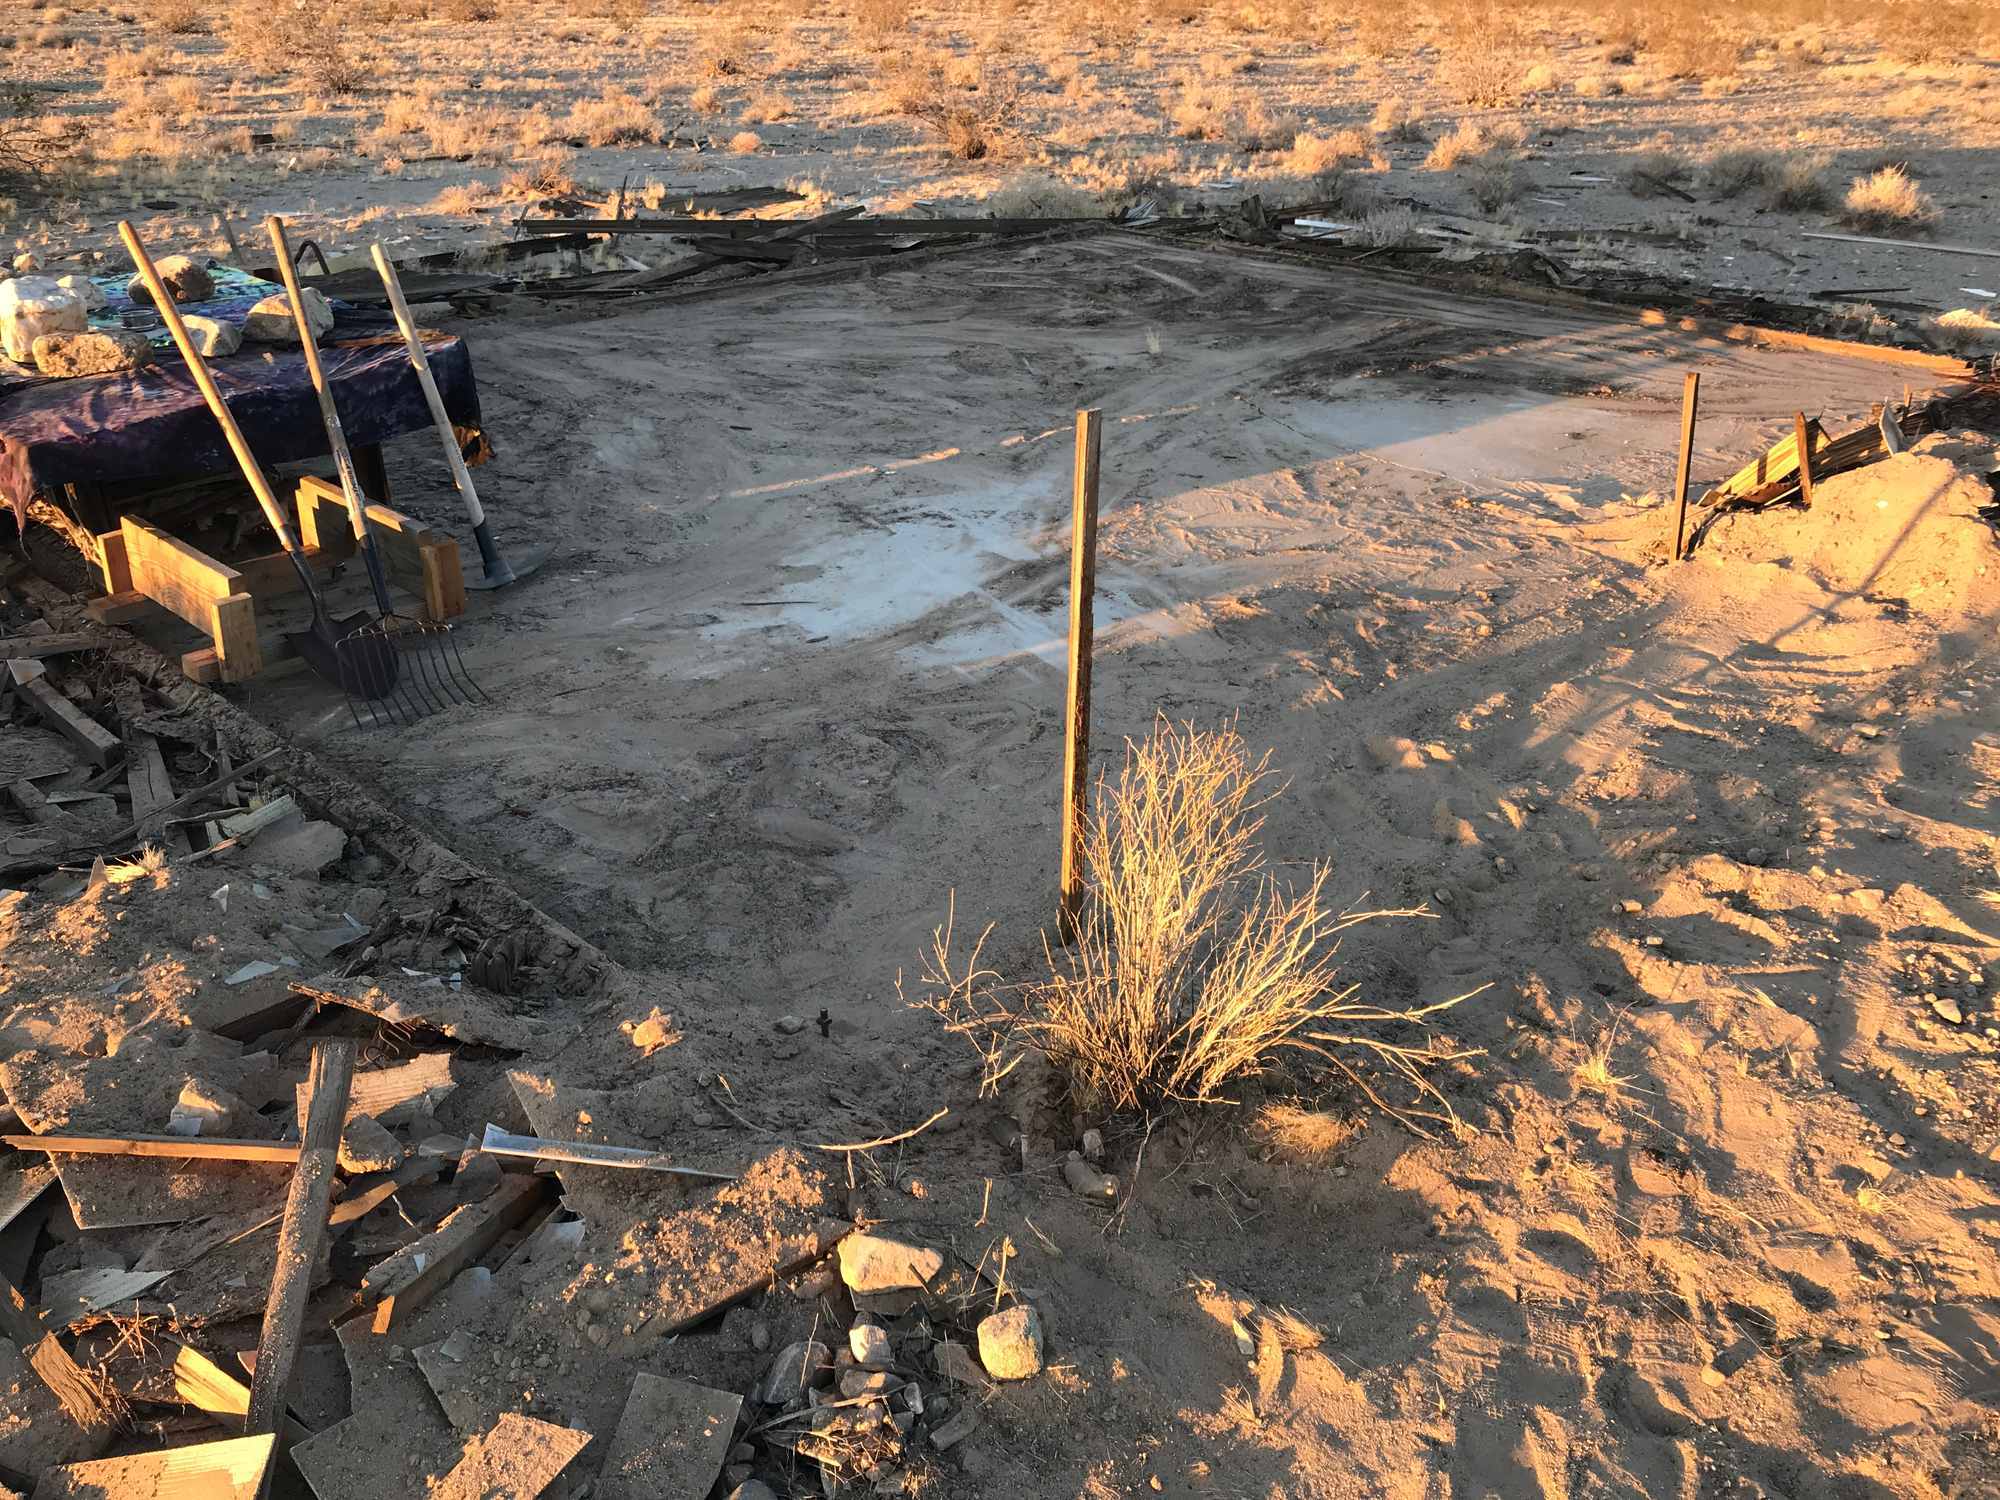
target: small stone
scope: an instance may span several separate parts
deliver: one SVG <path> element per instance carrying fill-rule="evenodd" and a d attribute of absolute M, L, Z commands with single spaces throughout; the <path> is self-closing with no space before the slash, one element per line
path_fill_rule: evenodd
<path fill-rule="evenodd" d="M 1022 1303 L 984 1318 L 976 1329 L 980 1362 L 991 1377 L 1000 1380 L 1026 1379 L 1040 1372 L 1042 1365 L 1042 1333 L 1039 1315 L 1032 1306 Z"/>
<path fill-rule="evenodd" d="M 753 1351 L 762 1352 L 769 1350 L 771 1340 L 771 1334 L 768 1325 L 761 1321 L 752 1323 L 749 1333 L 749 1341 Z"/>
<path fill-rule="evenodd" d="M 759 1480 L 751 1479 L 737 1485 L 728 1494 L 725 1500 L 777 1500 L 776 1493 L 768 1486 Z"/>
<path fill-rule="evenodd" d="M 1073 1154 L 1063 1162 L 1063 1175 L 1072 1192 L 1080 1196 L 1101 1201 L 1113 1201 L 1117 1198 L 1118 1186 L 1116 1177 L 1105 1173 L 1092 1166 L 1078 1153 Z"/>
<path fill-rule="evenodd" d="M 198 352 L 208 358 L 226 357 L 239 351 L 243 341 L 243 330 L 233 322 L 201 315 L 186 315 L 182 322 Z"/>
<path fill-rule="evenodd" d="M 895 1382 L 895 1377 L 886 1370 L 851 1369 L 841 1373 L 837 1382 L 841 1397 L 850 1399 L 864 1395 L 886 1395 Z"/>
<path fill-rule="evenodd" d="M 188 255 L 173 255 L 155 261 L 155 269 L 169 294 L 177 304 L 193 303 L 207 300 L 214 295 L 214 280 L 208 269 Z M 149 307 L 153 305 L 152 295 L 143 277 L 135 274 L 128 285 L 127 293 L 136 305 Z"/>
<path fill-rule="evenodd" d="M 782 1035 L 795 1035 L 806 1029 L 807 1021 L 795 1015 L 788 1014 L 781 1017 L 776 1023 L 776 1030 Z"/>
<path fill-rule="evenodd" d="M 980 1418 L 976 1408 L 968 1406 L 932 1430 L 930 1437 L 932 1444 L 941 1451 L 946 1450 L 970 1436 L 980 1426 Z"/>
<path fill-rule="evenodd" d="M 760 1387 L 760 1398 L 766 1405 L 783 1405 L 795 1399 L 817 1384 L 831 1368 L 831 1354 L 826 1345 L 813 1339 L 787 1344 L 775 1357 Z"/>
<path fill-rule="evenodd" d="M 297 346 L 300 342 L 289 299 L 286 294 L 275 294 L 256 303 L 247 314 L 242 328 L 245 341 Z M 334 316 L 328 300 L 317 288 L 302 288 L 302 299 L 307 321 L 316 343 L 333 328 Z"/>
<path fill-rule="evenodd" d="M 141 334 L 119 331 L 94 331 L 42 333 L 34 341 L 32 348 L 34 362 L 39 374 L 53 378 L 69 378 L 133 370 L 152 361 L 151 343 Z"/>
<path fill-rule="evenodd" d="M 1962 1009 L 1955 999 L 1933 995 L 1926 998 L 1933 1012 L 1941 1019 L 1953 1025 L 1961 1025 L 1964 1019 Z"/>
<path fill-rule="evenodd" d="M 101 288 L 87 276 L 72 273 L 56 278 L 57 285 L 78 298 L 87 312 L 99 310 L 108 305 L 108 298 Z"/>
<path fill-rule="evenodd" d="M 838 1254 L 841 1278 L 852 1292 L 868 1294 L 921 1289 L 941 1275 L 945 1261 L 939 1251 L 873 1235 L 852 1233 L 840 1241 Z"/>
<path fill-rule="evenodd" d="M 986 1373 L 966 1346 L 951 1340 L 941 1340 L 933 1348 L 934 1365 L 941 1376 L 959 1383 L 980 1388 L 990 1388 L 991 1382 Z M 932 1398 L 932 1405 L 939 1405 L 939 1398 Z"/>
<path fill-rule="evenodd" d="M 893 1362 L 890 1339 L 886 1329 L 874 1324 L 858 1323 L 849 1330 L 849 1349 L 858 1365 L 873 1369 L 885 1368 Z"/>
<path fill-rule="evenodd" d="M 371 1116 L 357 1115 L 344 1126 L 338 1148 L 338 1164 L 341 1171 L 352 1174 L 392 1170 L 402 1164 L 405 1158 L 404 1148 L 394 1135 Z"/>

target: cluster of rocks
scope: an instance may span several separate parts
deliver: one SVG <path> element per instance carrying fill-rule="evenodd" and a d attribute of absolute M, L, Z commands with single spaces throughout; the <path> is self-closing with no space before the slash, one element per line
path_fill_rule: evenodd
<path fill-rule="evenodd" d="M 976 1430 L 981 1420 L 976 1398 L 999 1382 L 1029 1380 L 1043 1369 L 1043 1319 L 1038 1307 L 933 1247 L 875 1233 L 846 1235 L 816 1288 L 823 1304 L 838 1307 L 847 1320 L 844 1340 L 809 1338 L 780 1347 L 745 1400 L 763 1414 L 746 1425 L 758 1441 L 737 1443 L 723 1476 L 730 1500 L 769 1500 L 774 1491 L 756 1476 L 760 1455 L 785 1469 L 803 1458 L 817 1463 L 823 1491 L 832 1496 L 847 1487 L 868 1487 L 883 1495 L 906 1493 L 924 1454 L 947 1454 Z"/>

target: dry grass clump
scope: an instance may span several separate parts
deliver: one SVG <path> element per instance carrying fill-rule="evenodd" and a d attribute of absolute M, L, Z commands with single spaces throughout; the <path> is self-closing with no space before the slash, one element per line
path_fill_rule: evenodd
<path fill-rule="evenodd" d="M 1228 138 L 1235 109 L 1236 96 L 1231 89 L 1186 73 L 1167 116 L 1174 134 L 1184 139 L 1202 141 L 1219 141 Z"/>
<path fill-rule="evenodd" d="M 494 196 L 494 189 L 484 182 L 474 180 L 465 184 L 452 185 L 441 190 L 426 207 L 427 212 L 444 215 L 463 216 L 475 212 L 481 203 L 488 201 Z"/>
<path fill-rule="evenodd" d="M 1875 232 L 1924 226 L 1935 222 L 1939 215 L 1934 200 L 1899 166 L 1886 166 L 1870 175 L 1854 178 L 1843 200 L 1842 221 L 1856 230 Z"/>
<path fill-rule="evenodd" d="M 605 146 L 628 142 L 656 143 L 663 138 L 663 128 L 652 107 L 636 95 L 626 90 L 614 87 L 595 99 L 578 101 L 569 112 L 568 127 L 571 134 L 591 146 Z"/>
<path fill-rule="evenodd" d="M 925 964 L 926 1005 L 981 1052 L 990 1089 L 1030 1055 L 1051 1063 L 1079 1110 L 1092 1115 L 1151 1111 L 1178 1104 L 1210 1102 L 1289 1055 L 1331 1065 L 1386 1109 L 1376 1086 L 1391 1078 L 1408 1090 L 1413 1112 L 1448 1117 L 1449 1106 L 1425 1074 L 1431 1064 L 1469 1054 L 1420 1033 L 1425 1018 L 1457 1002 L 1403 1010 L 1374 1006 L 1338 982 L 1336 934 L 1372 917 L 1405 913 L 1333 913 L 1323 904 L 1330 868 L 1317 865 L 1299 888 L 1289 890 L 1265 873 L 1257 841 L 1275 790 L 1267 756 L 1255 761 L 1234 729 L 1209 731 L 1161 722 L 1145 741 L 1131 744 L 1117 778 L 1100 780 L 1084 844 L 1087 897 L 1071 947 L 1045 946 L 1047 976 L 1009 987 L 979 964 L 984 935 L 963 964 L 953 958 L 950 921 L 937 931 Z"/>
<path fill-rule="evenodd" d="M 1766 186 L 1774 180 L 1781 166 L 1781 157 L 1765 149 L 1735 148 L 1715 153 L 1701 168 L 1701 184 L 1713 197 L 1725 199 L 1737 197 L 1753 188 Z"/>
<path fill-rule="evenodd" d="M 723 94 L 715 84 L 701 84 L 690 93 L 688 102 L 690 108 L 701 114 L 712 114 L 719 113 L 723 106 Z"/>
<path fill-rule="evenodd" d="M 355 92 L 367 81 L 368 69 L 350 47 L 343 17 L 336 9 L 277 7 L 260 0 L 233 0 L 223 16 L 224 33 L 230 53 L 256 70 L 289 74 L 317 93 L 338 95 Z"/>
<path fill-rule="evenodd" d="M 11 184 L 33 178 L 50 166 L 63 151 L 64 143 L 44 132 L 34 114 L 35 97 L 29 90 L 0 85 L 0 184 Z"/>
<path fill-rule="evenodd" d="M 582 187 L 570 169 L 568 159 L 560 154 L 549 156 L 514 169 L 501 180 L 500 189 L 502 197 L 511 200 L 539 201 L 552 198 L 576 199 L 582 191 Z"/>
<path fill-rule="evenodd" d="M 1068 217 L 1080 218 L 1103 217 L 1108 212 L 1104 200 L 1088 190 L 1038 171 L 1019 171 L 1005 180 L 988 196 L 977 203 L 978 210 L 989 216 L 999 218 Z"/>
<path fill-rule="evenodd" d="M 775 90 L 766 90 L 754 96 L 747 102 L 740 120 L 746 124 L 773 123 L 792 118 L 795 113 L 794 107 L 790 99 Z"/>
<path fill-rule="evenodd" d="M 1291 1164 L 1312 1166 L 1324 1164 L 1356 1133 L 1353 1125 L 1330 1114 L 1306 1109 L 1289 1102 L 1268 1103 L 1257 1111 L 1250 1124 L 1250 1131 L 1274 1158 Z"/>
<path fill-rule="evenodd" d="M 1003 154 L 1012 141 L 1011 121 L 1018 105 L 1018 92 L 1011 81 L 993 79 L 980 64 L 965 65 L 946 54 L 914 59 L 887 75 L 885 88 L 891 108 L 913 118 L 939 134 L 949 156 L 964 161 L 984 160 Z"/>
<path fill-rule="evenodd" d="M 1495 154 L 1480 157 L 1469 163 L 1462 172 L 1462 180 L 1475 203 L 1487 214 L 1495 214 L 1522 195 L 1525 185 L 1518 166 L 1512 158 Z"/>
<path fill-rule="evenodd" d="M 1358 230 L 1360 239 L 1369 246 L 1379 248 L 1397 248 L 1418 242 L 1416 214 L 1408 207 L 1396 206 L 1373 210 L 1364 216 Z"/>
<path fill-rule="evenodd" d="M 1822 163 L 1810 157 L 1799 156 L 1782 159 L 1773 176 L 1767 179 L 1765 199 L 1769 207 L 1786 211 L 1801 212 L 1824 209 L 1831 204 L 1832 194 L 1822 174 Z"/>
<path fill-rule="evenodd" d="M 736 154 L 752 154 L 762 148 L 763 140 L 755 131 L 743 130 L 732 135 L 728 143 L 729 149 Z"/>
<path fill-rule="evenodd" d="M 114 87 L 129 84 L 137 80 L 161 76 L 169 70 L 171 64 L 165 48 L 155 45 L 150 45 L 141 49 L 118 51 L 105 58 L 101 64 L 101 78 L 106 85 Z"/>
<path fill-rule="evenodd" d="M 177 35 L 193 34 L 207 31 L 210 8 L 201 0 L 149 0 L 140 18 L 146 29 Z"/>
<path fill-rule="evenodd" d="M 1247 154 L 1290 150 L 1299 136 L 1299 120 L 1294 116 L 1272 111 L 1261 96 L 1252 96 L 1246 104 L 1232 115 L 1227 126 L 1226 136 L 1237 149 Z"/>
<path fill-rule="evenodd" d="M 1286 165 L 1289 171 L 1308 176 L 1314 176 L 1335 170 L 1351 162 L 1371 162 L 1377 159 L 1372 138 L 1360 129 L 1346 129 L 1330 136 L 1323 136 L 1303 131 L 1295 132 Z"/>
<path fill-rule="evenodd" d="M 1497 107 L 1512 102 L 1523 90 L 1523 72 L 1517 59 L 1504 53 L 1476 50 L 1450 52 L 1437 70 L 1437 80 L 1447 93 L 1463 104 L 1484 108 Z"/>
<path fill-rule="evenodd" d="M 1436 141 L 1423 164 L 1430 170 L 1451 170 L 1468 161 L 1484 156 L 1496 148 L 1497 141 L 1482 125 L 1472 121 L 1464 121 Z"/>
<path fill-rule="evenodd" d="M 910 0 L 851 0 L 848 9 L 856 35 L 866 43 L 879 47 L 906 33 L 909 25 L 911 6 Z"/>
<path fill-rule="evenodd" d="M 1417 142 L 1427 139 L 1422 126 L 1422 112 L 1400 97 L 1390 97 L 1379 101 L 1371 122 L 1371 128 L 1375 135 L 1385 140 L 1403 142 Z"/>
<path fill-rule="evenodd" d="M 1619 173 L 1619 181 L 1634 197 L 1647 198 L 1667 195 L 1667 188 L 1690 178 L 1693 166 L 1684 155 L 1671 149 L 1654 149 L 1645 152 L 1625 166 Z"/>

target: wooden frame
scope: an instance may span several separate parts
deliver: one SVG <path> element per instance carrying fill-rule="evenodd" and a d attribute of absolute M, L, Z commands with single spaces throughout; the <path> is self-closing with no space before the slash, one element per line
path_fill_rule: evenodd
<path fill-rule="evenodd" d="M 106 597 L 91 601 L 86 612 L 100 624 L 124 623 L 157 605 L 210 636 L 211 646 L 182 655 L 183 674 L 204 683 L 245 681 L 266 669 L 267 652 L 258 634 L 257 601 L 297 592 L 301 586 L 292 560 L 281 550 L 227 565 L 150 522 L 129 515 L 121 518 L 118 530 L 98 536 Z M 420 598 L 422 615 L 437 622 L 465 612 L 465 587 L 457 542 L 382 504 L 371 504 L 368 511 L 390 580 Z M 358 552 L 338 486 L 314 475 L 299 480 L 296 502 L 300 541 L 309 563 L 322 575 Z"/>

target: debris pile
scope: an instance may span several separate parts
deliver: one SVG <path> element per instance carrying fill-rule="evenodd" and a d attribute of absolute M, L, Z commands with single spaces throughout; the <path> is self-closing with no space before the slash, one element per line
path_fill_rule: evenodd
<path fill-rule="evenodd" d="M 0 1092 L 13 1118 L 0 1122 L 0 1366 L 0 1484 L 38 1494 L 140 1493 L 187 1476 L 206 1493 L 367 1500 L 380 1496 L 776 1496 L 925 1493 L 998 1384 L 1042 1371 L 1046 1309 L 1008 1281 L 1006 1241 L 979 1261 L 900 1230 L 858 1231 L 833 1173 L 863 1147 L 794 1145 L 745 1117 L 695 1055 L 659 991 L 590 983 L 465 906 L 437 874 L 390 866 L 344 827 L 312 817 L 267 761 L 236 763 L 168 697 L 136 686 L 110 657 L 17 620 L 13 661 L 60 665 L 19 679 L 59 697 L 9 691 L 10 800 L 23 817 L 8 838 L 15 888 L 0 896 Z"/>

